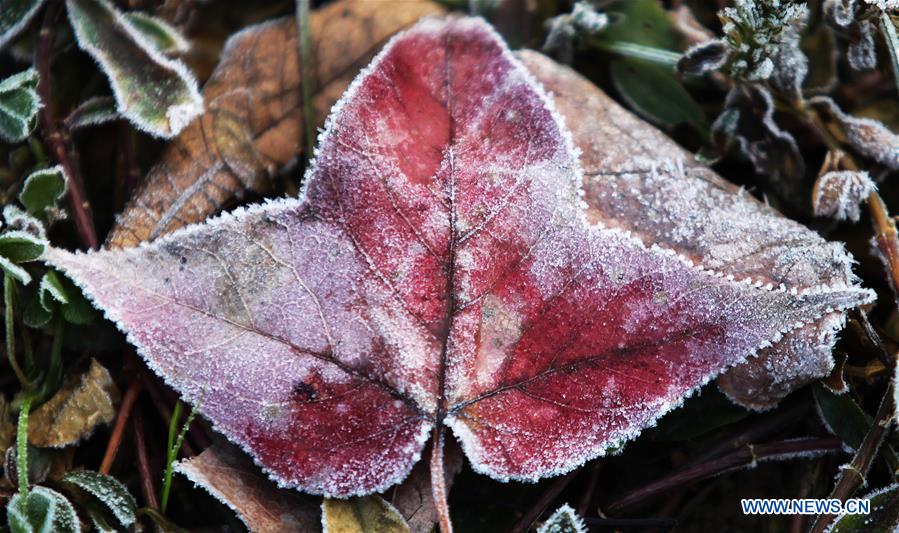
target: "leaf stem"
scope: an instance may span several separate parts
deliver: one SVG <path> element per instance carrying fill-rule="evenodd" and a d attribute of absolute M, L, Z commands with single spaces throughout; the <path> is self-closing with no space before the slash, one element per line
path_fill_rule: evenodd
<path fill-rule="evenodd" d="M 45 140 L 58 163 L 62 166 L 69 180 L 67 195 L 78 235 L 83 245 L 96 250 L 99 244 L 86 196 L 84 183 L 78 167 L 72 164 L 69 148 L 54 113 L 54 107 L 51 92 L 51 58 L 55 37 L 54 25 L 62 13 L 63 3 L 59 0 L 53 0 L 46 9 L 38 40 L 35 58 L 35 67 L 39 74 L 37 92 L 43 105 L 38 113 Z"/>
<path fill-rule="evenodd" d="M 437 426 L 433 429 L 432 452 L 430 466 L 432 493 L 441 533 L 452 533 L 452 525 L 450 517 L 447 496 L 444 453 L 445 445 L 445 433 L 443 427 Z"/>
<path fill-rule="evenodd" d="M 28 442 L 28 421 L 33 397 L 30 392 L 26 392 L 21 405 L 17 426 L 16 449 L 16 456 L 19 491 L 23 496 L 27 495 L 29 486 L 28 479 L 28 458 L 27 454 Z"/>
<path fill-rule="evenodd" d="M 6 349 L 9 362 L 22 387 L 29 387 L 29 381 L 18 362 L 15 353 L 14 308 L 14 298 L 15 280 L 9 273 L 4 273 L 4 303 L 5 323 Z"/>
<path fill-rule="evenodd" d="M 141 490 L 148 508 L 158 509 L 159 505 L 156 494 L 148 456 L 142 416 L 140 410 L 135 410 L 133 414 L 133 418 L 131 426 L 133 440 L 136 453 L 138 470 L 141 483 Z"/>
<path fill-rule="evenodd" d="M 313 61 L 310 34 L 310 9 L 309 0 L 297 0 L 296 9 L 300 70 L 301 95 L 302 101 L 304 128 L 304 134 L 306 141 L 306 159 L 310 161 L 313 157 L 316 139 L 315 128 L 315 119 L 312 104 L 314 80 L 313 71 Z"/>

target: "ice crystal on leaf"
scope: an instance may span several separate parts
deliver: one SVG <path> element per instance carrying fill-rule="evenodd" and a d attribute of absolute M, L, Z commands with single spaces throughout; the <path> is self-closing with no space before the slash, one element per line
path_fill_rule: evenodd
<path fill-rule="evenodd" d="M 813 190 L 813 209 L 816 216 L 827 216 L 839 220 L 850 220 L 857 223 L 860 216 L 860 204 L 864 202 L 870 193 L 877 189 L 867 172 L 861 171 L 830 171 L 819 177 Z"/>
<path fill-rule="evenodd" d="M 283 199 L 237 211 L 133 249 L 76 254 L 54 249 L 45 254 L 46 261 L 68 273 L 127 335 L 151 366 L 191 402 L 203 395 L 202 412 L 282 484 L 332 496 L 360 495 L 382 490 L 404 478 L 419 458 L 425 440 L 450 426 L 476 470 L 501 480 L 534 480 L 568 471 L 632 438 L 708 380 L 793 331 L 827 314 L 872 300 L 872 292 L 846 284 L 808 288 L 766 285 L 715 272 L 668 248 L 646 244 L 628 232 L 587 223 L 582 200 L 582 175 L 570 137 L 546 93 L 485 23 L 478 19 L 431 19 L 394 38 L 352 85 L 330 115 L 301 199 Z"/>

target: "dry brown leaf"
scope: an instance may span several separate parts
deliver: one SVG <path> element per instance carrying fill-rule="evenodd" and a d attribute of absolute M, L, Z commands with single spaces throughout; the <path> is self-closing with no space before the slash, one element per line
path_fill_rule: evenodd
<path fill-rule="evenodd" d="M 346 499 L 325 499 L 322 505 L 322 522 L 324 533 L 410 533 L 410 528 L 398 510 L 378 495 L 363 496 Z"/>
<path fill-rule="evenodd" d="M 430 533 L 439 519 L 432 495 L 431 479 L 428 462 L 419 462 L 405 481 L 384 496 L 399 512 L 405 519 L 412 533 Z M 463 464 L 463 455 L 460 447 L 453 445 L 448 445 L 445 451 L 445 465 L 446 487 L 447 493 L 451 489 L 455 476 L 461 471 Z"/>
<path fill-rule="evenodd" d="M 124 247 L 155 238 L 187 224 L 203 220 L 230 200 L 241 197 L 246 190 L 266 191 L 268 176 L 295 159 L 303 142 L 303 120 L 300 102 L 300 81 L 295 18 L 290 17 L 251 27 L 233 36 L 226 45 L 221 61 L 202 92 L 207 105 L 205 115 L 184 130 L 166 149 L 160 162 L 150 171 L 141 187 L 120 216 L 108 239 L 109 247 Z M 313 105 L 317 124 L 322 124 L 328 112 L 356 74 L 393 34 L 424 16 L 443 11 L 437 4 L 421 0 L 342 0 L 318 9 L 309 17 L 316 79 Z"/>
<path fill-rule="evenodd" d="M 85 374 L 71 377 L 53 397 L 30 414 L 28 442 L 36 447 L 62 447 L 74 444 L 87 437 L 100 425 L 110 423 L 115 416 L 120 394 L 107 369 L 92 358 L 90 367 Z"/>
<path fill-rule="evenodd" d="M 226 443 L 216 443 L 194 458 L 182 461 L 176 465 L 176 471 L 184 475 L 234 511 L 249 530 L 258 533 L 278 533 L 286 531 L 317 531 L 321 530 L 318 501 L 294 491 L 280 489 L 260 471 L 244 453 L 234 446 Z"/>
<path fill-rule="evenodd" d="M 572 70 L 534 52 L 524 51 L 517 55 L 555 97 L 555 101 L 582 153 L 585 195 L 590 220 L 628 230 L 649 244 L 656 243 L 678 250 L 698 263 L 735 276 L 736 280 L 751 277 L 789 286 L 841 285 L 853 279 L 846 255 L 839 243 L 829 243 L 776 212 L 704 166 L 667 136 L 618 105 L 590 82 Z M 833 366 L 831 343 L 843 320 L 840 313 L 830 313 L 817 322 L 787 334 L 780 342 L 718 378 L 719 387 L 739 404 L 758 409 L 770 408 L 794 389 L 814 379 L 828 375 Z M 682 194 L 687 188 L 678 185 L 687 179 L 697 193 L 686 199 Z"/>

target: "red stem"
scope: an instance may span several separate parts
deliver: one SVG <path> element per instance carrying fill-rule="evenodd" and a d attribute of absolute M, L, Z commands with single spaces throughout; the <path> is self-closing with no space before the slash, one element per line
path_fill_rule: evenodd
<path fill-rule="evenodd" d="M 445 439 L 444 431 L 442 427 L 435 427 L 433 434 L 433 442 L 430 466 L 432 490 L 432 496 L 434 501 L 441 533 L 453 533 L 452 524 L 450 518 L 447 497 L 444 453 Z"/>
<path fill-rule="evenodd" d="M 138 397 L 143 388 L 143 381 L 135 380 L 130 385 L 126 392 L 119 410 L 111 436 L 109 441 L 100 467 L 99 472 L 103 474 L 109 474 L 110 471 L 123 437 L 124 429 Z"/>

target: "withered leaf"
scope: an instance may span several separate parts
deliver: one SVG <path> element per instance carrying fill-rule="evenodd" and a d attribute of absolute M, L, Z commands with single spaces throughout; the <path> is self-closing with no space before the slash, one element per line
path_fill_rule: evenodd
<path fill-rule="evenodd" d="M 329 496 L 345 497 L 381 491 L 407 477 L 431 434 L 441 454 L 444 428 L 451 428 L 475 470 L 501 480 L 534 480 L 568 471 L 634 437 L 703 383 L 788 334 L 873 299 L 873 293 L 846 282 L 848 263 L 829 249 L 828 266 L 835 262 L 834 284 L 771 283 L 772 267 L 738 277 L 690 256 L 707 243 L 691 243 L 689 235 L 710 230 L 694 221 L 652 244 L 600 218 L 612 212 L 581 209 L 582 175 L 572 140 L 544 90 L 480 19 L 431 19 L 396 37 L 352 85 L 329 119 L 302 197 L 256 205 L 136 248 L 79 254 L 50 249 L 44 259 L 69 274 L 126 334 L 152 366 L 191 403 L 203 398 L 201 410 L 228 437 L 245 447 L 272 477 L 286 485 Z M 682 180 L 668 190 L 662 183 L 629 201 L 649 203 L 656 189 L 678 195 L 674 211 L 696 210 L 682 202 L 708 193 L 703 180 Z M 816 247 L 795 257 L 802 264 L 818 260 L 825 243 L 793 223 L 773 221 L 764 229 L 811 240 Z M 743 254 L 738 243 L 719 248 L 714 238 L 713 261 Z M 631 167 L 645 180 L 662 181 L 659 170 Z M 629 132 L 634 143 L 648 142 L 658 133 Z M 609 159 L 620 155 L 616 144 L 604 150 Z M 445 475 L 438 460 L 431 476 Z"/>
<path fill-rule="evenodd" d="M 278 533 L 286 531 L 315 531 L 320 529 L 319 503 L 296 492 L 281 490 L 259 470 L 242 451 L 226 443 L 215 443 L 197 456 L 180 462 L 175 466 L 175 471 L 185 476 L 234 511 L 249 530 L 255 533 Z"/>
<path fill-rule="evenodd" d="M 39 447 L 62 447 L 72 445 L 89 436 L 98 426 L 111 422 L 115 415 L 120 394 L 107 369 L 92 358 L 89 369 L 84 374 L 72 376 L 49 400 L 39 407 L 30 415 L 28 440 L 31 445 Z"/>
<path fill-rule="evenodd" d="M 150 240 L 190 223 L 201 221 L 246 190 L 265 191 L 268 185 L 268 176 L 295 159 L 303 143 L 303 138 L 295 18 L 291 17 L 252 27 L 233 36 L 226 45 L 222 60 L 202 91 L 207 107 L 204 115 L 185 129 L 167 148 L 160 162 L 150 171 L 141 188 L 120 216 L 108 242 L 111 247 L 133 246 L 142 241 Z M 356 74 L 390 36 L 424 16 L 443 11 L 437 4 L 422 0 L 389 0 L 379 1 L 341 0 L 312 12 L 310 23 L 315 87 L 313 105 L 316 123 L 321 124 L 332 106 Z"/>
<path fill-rule="evenodd" d="M 410 533 L 410 528 L 398 510 L 376 494 L 345 499 L 334 499 L 326 498 L 322 504 L 322 523 L 324 533 Z"/>

